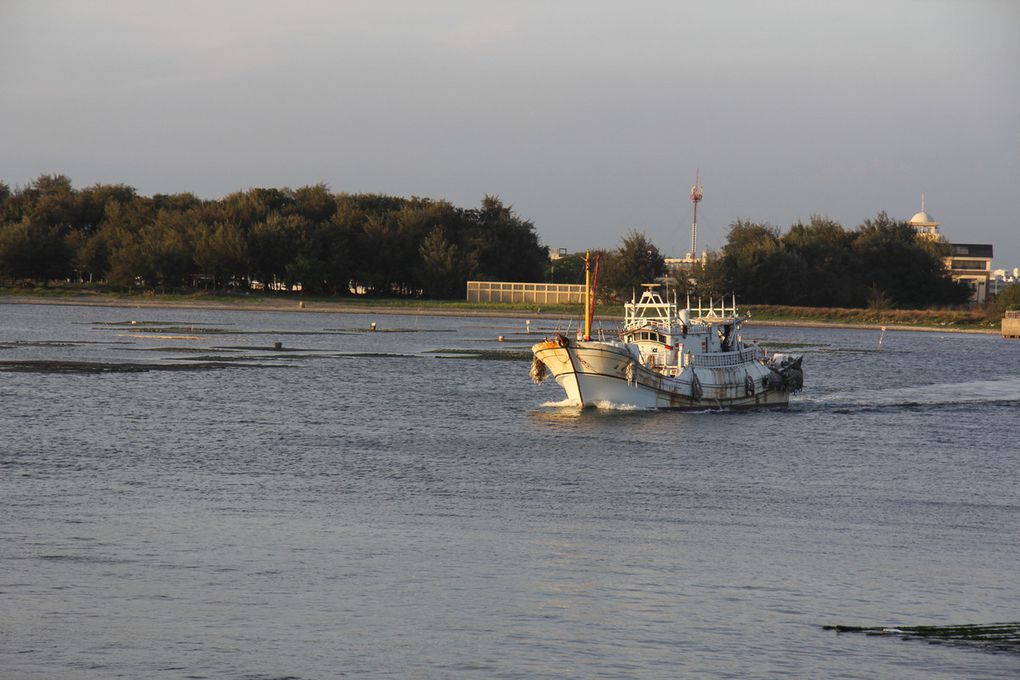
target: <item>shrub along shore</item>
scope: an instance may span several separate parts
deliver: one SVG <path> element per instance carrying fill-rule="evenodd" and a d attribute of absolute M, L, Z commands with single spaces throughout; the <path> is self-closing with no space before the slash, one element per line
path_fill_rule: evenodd
<path fill-rule="evenodd" d="M 580 317 L 580 305 L 540 305 L 529 303 L 482 303 L 453 300 L 359 297 L 324 297 L 282 293 L 278 294 L 188 293 L 122 293 L 77 289 L 28 289 L 0 288 L 0 303 L 74 305 L 143 308 L 180 308 L 258 311 L 295 311 L 333 313 L 377 313 L 414 315 L 570 319 Z M 983 310 L 916 310 L 823 308 L 765 305 L 746 305 L 739 309 L 751 313 L 747 325 L 880 328 L 951 332 L 998 333 L 1000 315 Z M 597 309 L 597 318 L 615 321 L 621 318 L 619 305 L 614 305 Z"/>

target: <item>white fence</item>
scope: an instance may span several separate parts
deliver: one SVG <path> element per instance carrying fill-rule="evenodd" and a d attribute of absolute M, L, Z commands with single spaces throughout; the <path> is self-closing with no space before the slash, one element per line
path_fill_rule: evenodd
<path fill-rule="evenodd" d="M 506 302 L 556 304 L 574 304 L 584 302 L 584 285 L 570 284 L 530 283 L 510 282 L 467 281 L 467 302 Z"/>

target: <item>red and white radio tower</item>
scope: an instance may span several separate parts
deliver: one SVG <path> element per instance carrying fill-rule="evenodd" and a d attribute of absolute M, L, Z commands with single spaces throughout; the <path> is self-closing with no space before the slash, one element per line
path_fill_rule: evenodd
<path fill-rule="evenodd" d="M 700 175 L 700 168 L 696 172 L 696 180 L 695 184 L 691 189 L 690 195 L 692 203 L 693 221 L 692 219 L 691 254 L 691 258 L 697 258 L 696 242 L 697 226 L 697 211 L 698 203 L 703 199 L 703 190 L 699 183 Z"/>

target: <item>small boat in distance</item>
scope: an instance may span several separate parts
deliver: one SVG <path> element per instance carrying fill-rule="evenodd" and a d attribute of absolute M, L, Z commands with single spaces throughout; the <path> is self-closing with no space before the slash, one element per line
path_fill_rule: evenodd
<path fill-rule="evenodd" d="M 708 306 L 678 308 L 675 293 L 672 301 L 660 294 L 658 284 L 645 284 L 640 298 L 624 304 L 625 320 L 617 337 L 592 339 L 591 326 L 595 307 L 590 274 L 586 276 L 585 328 L 572 339 L 560 333 L 533 346 L 532 381 L 541 382 L 551 373 L 570 401 L 582 406 L 680 409 L 739 408 L 788 405 L 790 395 L 803 388 L 802 356 L 769 353 L 755 343 L 745 344 L 740 335 L 740 325 L 747 318 L 737 314 L 735 296 L 730 306 L 712 301 Z"/>

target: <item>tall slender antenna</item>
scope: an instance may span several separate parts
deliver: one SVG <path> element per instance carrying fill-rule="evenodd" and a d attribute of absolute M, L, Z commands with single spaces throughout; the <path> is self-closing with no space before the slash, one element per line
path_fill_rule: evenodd
<path fill-rule="evenodd" d="M 690 195 L 691 197 L 693 218 L 692 216 L 691 255 L 692 258 L 697 258 L 696 242 L 697 232 L 697 209 L 698 203 L 703 199 L 703 191 L 700 185 L 700 169 L 696 169 L 696 180 L 695 184 L 691 189 Z"/>

